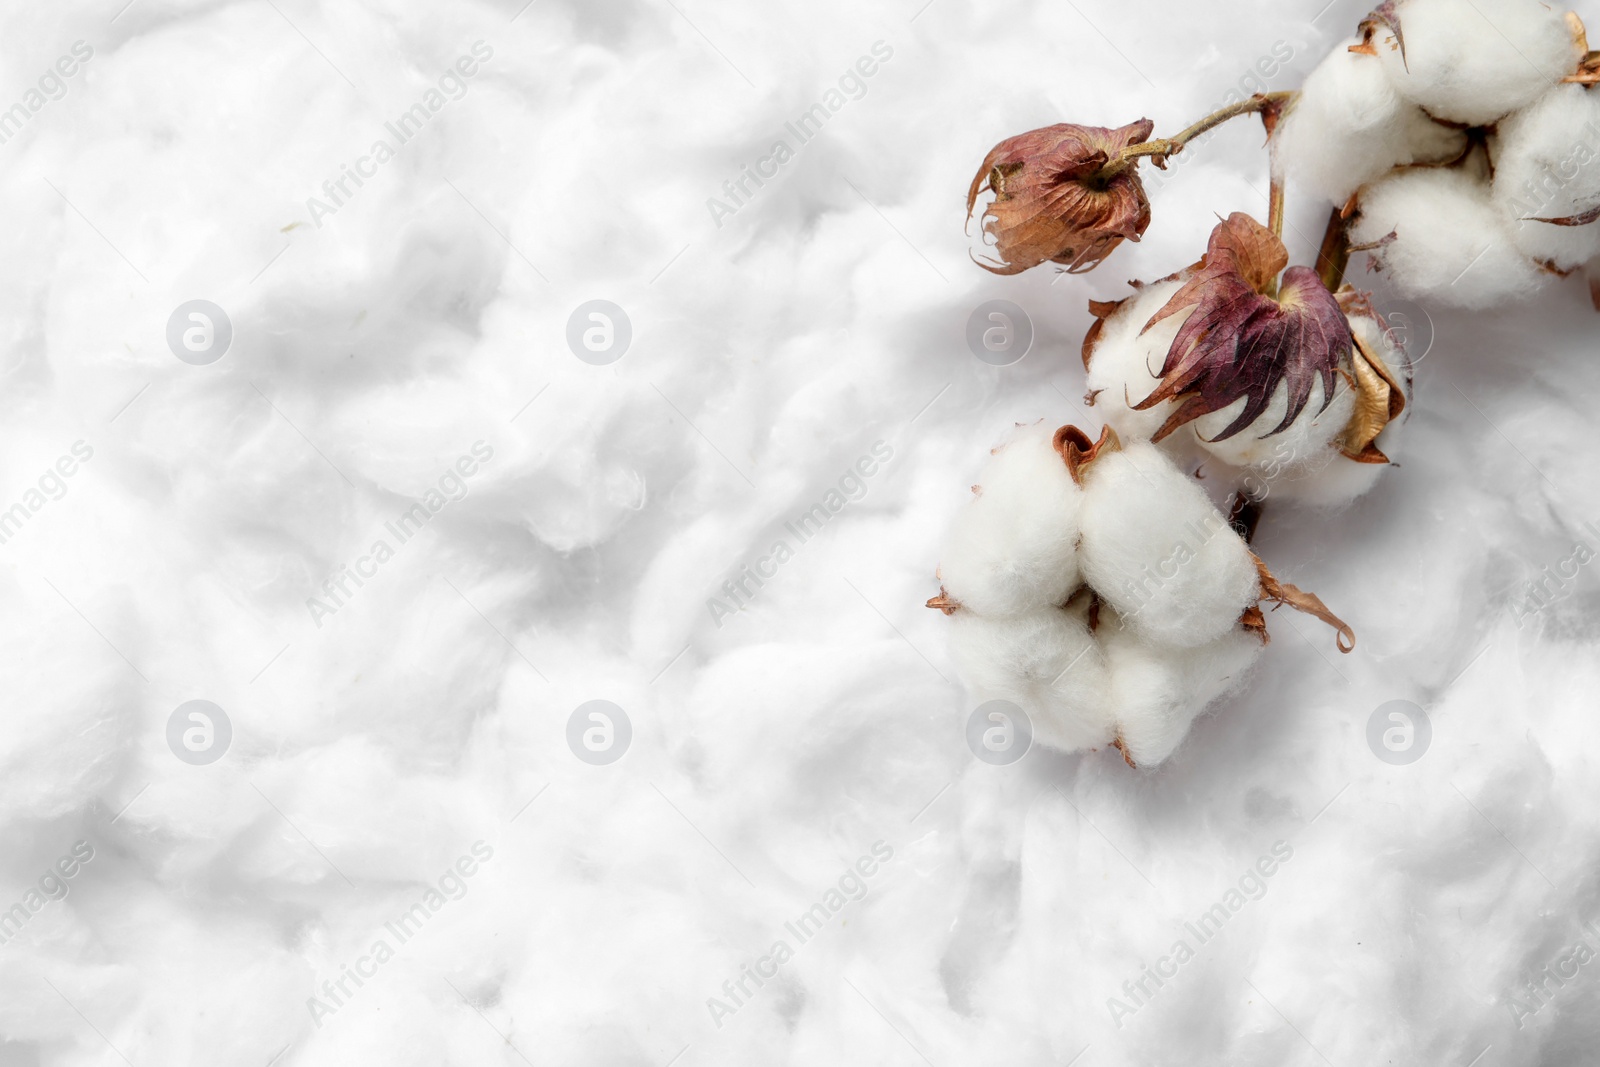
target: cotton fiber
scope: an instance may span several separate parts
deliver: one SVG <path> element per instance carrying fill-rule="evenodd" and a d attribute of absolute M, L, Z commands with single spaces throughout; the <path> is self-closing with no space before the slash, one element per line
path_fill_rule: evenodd
<path fill-rule="evenodd" d="M 1426 109 L 1434 117 L 1472 126 L 1490 124 L 1518 108 L 1526 106 L 1576 68 L 1579 57 L 1570 30 L 1560 10 L 1535 0 L 1401 0 L 1396 10 L 1403 46 L 1388 26 L 1376 25 L 1372 42 L 1393 85 L 1402 97 Z"/>
<path fill-rule="evenodd" d="M 1200 487 L 1151 444 L 1139 442 L 1101 456 L 1084 470 L 1083 537 L 1081 551 L 1084 576 L 1093 588 L 1144 637 L 1179 647 L 1195 647 L 1213 640 L 1236 624 L 1242 612 L 1260 596 L 1257 574 L 1250 551 Z"/>
<path fill-rule="evenodd" d="M 940 579 L 948 597 L 979 614 L 1013 614 L 1062 605 L 1081 582 L 1076 555 L 1081 494 L 1052 443 L 1053 429 L 1041 422 L 1020 429 L 993 454 L 969 502 L 956 521 L 940 563 Z"/>
<path fill-rule="evenodd" d="M 1087 626 L 1088 596 L 1068 609 L 1048 608 L 1020 615 L 986 617 L 964 609 L 953 615 L 952 647 L 975 702 L 1004 698 L 1022 707 L 1032 719 L 1037 741 L 1069 752 L 1110 743 L 1109 681 L 1103 653 Z"/>
<path fill-rule="evenodd" d="M 1161 374 L 1170 346 L 1190 312 L 1186 310 L 1168 317 L 1146 332 L 1140 332 L 1182 286 L 1182 281 L 1175 279 L 1147 285 L 1125 301 L 1118 310 L 1106 318 L 1088 356 L 1087 385 L 1096 413 L 1112 426 L 1124 442 L 1148 441 L 1177 407 L 1177 401 L 1165 401 L 1141 412 L 1131 407 L 1147 398 L 1161 383 Z"/>
<path fill-rule="evenodd" d="M 1115 730 L 1127 758 L 1141 768 L 1158 764 L 1168 758 L 1188 732 L 1192 722 L 1216 700 L 1240 687 L 1265 646 L 1258 636 L 1236 626 L 1198 647 L 1180 647 L 1150 642 L 1114 612 L 1102 612 L 1099 634 L 1111 675 Z"/>
<path fill-rule="evenodd" d="M 1468 145 L 1464 132 L 1431 120 L 1419 106 L 1400 98 L 1379 57 L 1348 50 L 1353 41 L 1336 47 L 1308 77 L 1300 96 L 1276 132 L 1279 168 L 1302 189 L 1341 205 L 1362 185 L 1380 177 L 1396 166 L 1418 162 L 1439 163 L 1459 157 Z"/>
<path fill-rule="evenodd" d="M 1600 206 L 1600 92 L 1574 84 L 1552 89 L 1531 106 L 1501 122 L 1496 143 L 1493 200 L 1504 216 L 1514 245 L 1528 257 L 1563 270 L 1573 269 L 1600 255 L 1600 222 L 1571 226 L 1535 220 L 1576 218 Z"/>
<path fill-rule="evenodd" d="M 1552 276 L 1537 268 L 1514 244 L 1503 214 L 1491 201 L 1489 185 L 1467 171 L 1447 168 L 1418 168 L 1397 172 L 1369 186 L 1361 195 L 1359 213 L 1350 230 L 1353 243 L 1376 245 L 1371 253 L 1403 295 L 1444 305 L 1473 308 L 1529 297 Z"/>

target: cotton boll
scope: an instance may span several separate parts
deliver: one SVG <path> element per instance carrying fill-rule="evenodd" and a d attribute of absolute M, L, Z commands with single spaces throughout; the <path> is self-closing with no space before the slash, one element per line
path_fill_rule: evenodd
<path fill-rule="evenodd" d="M 1502 213 L 1491 203 L 1488 184 L 1454 168 L 1421 168 L 1401 171 L 1368 186 L 1361 196 L 1359 212 L 1350 230 L 1353 244 L 1373 244 L 1394 233 L 1394 237 L 1371 252 L 1403 295 L 1458 307 L 1481 307 L 1528 297 L 1551 277 L 1515 248 Z"/>
<path fill-rule="evenodd" d="M 1509 223 L 1512 241 L 1525 255 L 1563 270 L 1574 269 L 1600 254 L 1600 222 L 1568 227 L 1534 220 L 1541 218 L 1571 218 L 1600 206 L 1600 93 L 1574 84 L 1560 86 L 1541 97 L 1534 105 L 1505 119 L 1498 131 L 1493 199 Z"/>
<path fill-rule="evenodd" d="M 1531 0 L 1401 0 L 1397 12 L 1404 41 L 1403 53 L 1387 27 L 1379 25 L 1372 40 L 1392 84 L 1401 96 L 1427 109 L 1434 117 L 1470 125 L 1486 125 L 1532 102 L 1576 67 L 1578 56 L 1572 34 L 1559 9 Z"/>
<path fill-rule="evenodd" d="M 1104 612 L 1098 634 L 1110 670 L 1114 727 L 1127 757 L 1140 767 L 1152 767 L 1168 758 L 1188 732 L 1193 721 L 1215 701 L 1239 688 L 1264 647 L 1259 637 L 1237 626 L 1199 647 L 1177 648 L 1146 642 L 1132 626 L 1112 612 Z"/>
<path fill-rule="evenodd" d="M 1362 185 L 1383 175 L 1396 166 L 1416 162 L 1441 162 L 1458 157 L 1468 144 L 1464 133 L 1433 121 L 1418 107 L 1403 100 L 1394 89 L 1379 57 L 1349 52 L 1348 43 L 1337 46 L 1309 76 L 1297 101 L 1276 132 L 1278 161 L 1287 177 L 1313 193 L 1341 205 Z"/>
<path fill-rule="evenodd" d="M 1069 609 L 1048 608 L 1022 615 L 987 617 L 963 609 L 952 615 L 952 648 L 975 704 L 994 699 L 1010 700 L 1029 714 L 1038 742 L 1069 752 L 1110 743 L 1112 736 L 1107 715 L 1109 680 L 1102 652 L 1088 628 L 1086 597 Z"/>
<path fill-rule="evenodd" d="M 1143 328 L 1184 284 L 1178 279 L 1150 284 L 1128 299 L 1102 323 L 1100 333 L 1089 354 L 1087 384 L 1096 411 L 1124 442 L 1149 440 L 1177 406 L 1171 399 L 1141 412 L 1132 408 L 1158 388 L 1166 356 L 1189 311 L 1174 314 L 1142 334 Z"/>
<path fill-rule="evenodd" d="M 1081 582 L 1075 551 L 1081 494 L 1052 443 L 1054 429 L 1041 422 L 1022 429 L 995 453 L 983 474 L 974 498 L 957 518 L 940 564 L 939 576 L 946 595 L 972 611 L 988 615 L 1020 613 L 1063 604 Z"/>
<path fill-rule="evenodd" d="M 1149 443 L 1135 443 L 1120 451 L 1104 453 L 1081 470 L 1085 483 L 1080 554 L 1085 578 L 1107 603 L 1126 617 L 1132 627 L 1150 639 L 1181 647 L 1193 647 L 1213 640 L 1236 624 L 1241 613 L 1259 598 L 1259 581 L 1250 551 L 1200 487 Z"/>

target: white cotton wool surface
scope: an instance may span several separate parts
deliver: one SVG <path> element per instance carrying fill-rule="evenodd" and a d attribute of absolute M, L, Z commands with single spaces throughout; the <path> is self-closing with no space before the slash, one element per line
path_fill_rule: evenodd
<path fill-rule="evenodd" d="M 1404 44 L 1403 52 L 1386 27 L 1379 26 L 1372 39 L 1390 79 L 1401 96 L 1427 109 L 1434 117 L 1470 125 L 1487 125 L 1530 103 L 1577 67 L 1578 53 L 1560 8 L 1531 0 L 1402 0 L 1397 9 Z"/>
<path fill-rule="evenodd" d="M 1528 297 L 1554 276 L 1542 271 L 1515 247 L 1502 213 L 1491 203 L 1488 183 L 1455 168 L 1419 168 L 1401 171 L 1368 186 L 1361 195 L 1359 210 L 1350 231 L 1353 244 L 1373 244 L 1395 236 L 1371 252 L 1403 296 L 1443 305 L 1467 308 L 1488 306 Z"/>
<path fill-rule="evenodd" d="M 1184 284 L 1176 279 L 1146 285 L 1104 321 L 1100 335 L 1091 351 L 1086 380 L 1095 411 L 1110 425 L 1124 442 L 1150 440 L 1177 405 L 1175 401 L 1165 401 L 1142 411 L 1133 409 L 1160 385 L 1163 365 L 1173 340 L 1190 313 L 1187 309 L 1169 317 L 1143 333 L 1144 327 Z"/>
<path fill-rule="evenodd" d="M 1600 206 L 1600 92 L 1571 83 L 1554 88 L 1529 107 L 1503 120 L 1494 143 L 1496 170 L 1493 185 L 1493 202 L 1504 214 L 1514 245 L 1526 255 L 1564 270 L 1575 268 L 1600 255 L 1600 221 L 1570 227 L 1536 220 L 1575 217 Z"/>
<path fill-rule="evenodd" d="M 1259 597 L 1259 582 L 1251 553 L 1197 483 L 1181 471 L 1154 445 L 1136 442 L 1122 450 L 1103 454 L 1081 471 L 1085 480 L 1081 556 L 1085 580 L 1139 632 L 1148 638 L 1183 648 L 1211 642 L 1238 622 L 1240 614 Z"/>
<path fill-rule="evenodd" d="M 1114 612 L 1103 612 L 1097 634 L 1104 650 L 1111 677 L 1113 726 L 1128 756 L 1140 767 L 1151 767 L 1167 759 L 1186 736 L 1194 720 L 1221 697 L 1240 688 L 1264 647 L 1259 637 L 1237 626 L 1200 646 L 1182 648 L 1150 642 Z"/>
<path fill-rule="evenodd" d="M 1081 582 L 1076 552 L 1081 493 L 1052 442 L 1055 428 L 1044 421 L 1023 427 L 995 451 L 974 490 L 974 496 L 957 518 L 940 561 L 939 578 L 948 596 L 979 614 L 1011 614 L 1062 605 Z"/>
<path fill-rule="evenodd" d="M 1110 681 L 1102 651 L 1087 624 L 1087 596 L 1067 609 L 1047 608 L 1021 615 L 985 617 L 963 609 L 953 614 L 951 644 L 974 706 L 995 698 L 1013 702 L 1029 714 L 1037 741 L 1067 752 L 1108 744 L 1112 737 L 1108 715 Z"/>
<path fill-rule="evenodd" d="M 1341 205 L 1362 185 L 1384 175 L 1395 166 L 1418 162 L 1439 163 L 1459 156 L 1467 144 L 1465 133 L 1432 120 L 1418 106 L 1401 98 L 1392 84 L 1381 58 L 1348 51 L 1354 40 L 1336 45 L 1306 80 L 1299 97 L 1277 130 L 1277 165 L 1290 180 L 1304 190 Z"/>

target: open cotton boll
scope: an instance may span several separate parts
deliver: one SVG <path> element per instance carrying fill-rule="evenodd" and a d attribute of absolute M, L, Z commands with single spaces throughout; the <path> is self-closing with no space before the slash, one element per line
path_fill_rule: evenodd
<path fill-rule="evenodd" d="M 1600 207 L 1600 93 L 1573 83 L 1555 88 L 1526 109 L 1501 122 L 1495 144 L 1496 171 L 1493 186 L 1493 201 L 1504 213 L 1514 245 L 1527 256 L 1563 270 L 1573 269 L 1600 255 L 1600 221 L 1572 227 L 1534 220 L 1545 218 L 1571 218 Z"/>
<path fill-rule="evenodd" d="M 952 648 L 975 705 L 994 698 L 1012 701 L 1029 714 L 1036 741 L 1068 752 L 1110 743 L 1112 735 L 1108 713 L 1109 681 L 1103 654 L 1087 624 L 1087 597 L 1068 609 L 1048 608 L 1020 615 L 986 617 L 963 609 L 952 615 Z"/>
<path fill-rule="evenodd" d="M 1397 10 L 1403 50 L 1388 27 L 1378 24 L 1372 42 L 1388 76 L 1401 96 L 1427 109 L 1434 117 L 1473 126 L 1488 124 L 1530 103 L 1576 68 L 1579 56 L 1570 30 L 1560 9 L 1530 0 L 1400 0 Z"/>
<path fill-rule="evenodd" d="M 1144 334 L 1140 332 L 1182 286 L 1183 281 L 1176 279 L 1149 284 L 1123 302 L 1116 312 L 1104 319 L 1098 336 L 1089 349 L 1087 360 L 1087 387 L 1097 413 L 1110 425 L 1124 442 L 1148 441 L 1177 406 L 1177 400 L 1168 400 L 1141 412 L 1131 406 L 1142 401 L 1161 384 L 1161 371 L 1174 338 L 1190 313 L 1186 310 L 1168 317 Z"/>
<path fill-rule="evenodd" d="M 973 498 L 957 518 L 940 563 L 939 575 L 945 595 L 974 612 L 990 615 L 1019 613 L 1063 604 L 1081 582 L 1075 551 L 1081 493 L 1052 443 L 1053 429 L 1042 422 L 1021 429 L 995 452 L 982 475 Z"/>
<path fill-rule="evenodd" d="M 1277 161 L 1284 174 L 1307 190 L 1341 205 L 1362 185 L 1383 175 L 1396 166 L 1416 162 L 1441 162 L 1458 157 L 1468 144 L 1465 133 L 1431 120 L 1419 107 L 1400 98 L 1378 57 L 1348 51 L 1353 41 L 1337 46 L 1308 77 L 1298 99 L 1277 130 Z"/>
<path fill-rule="evenodd" d="M 1482 307 L 1529 296 L 1552 277 L 1516 249 L 1502 213 L 1491 203 L 1489 184 L 1456 168 L 1417 168 L 1398 172 L 1365 188 L 1350 233 L 1354 244 L 1373 244 L 1395 236 L 1371 252 L 1403 295 L 1459 307 Z"/>
<path fill-rule="evenodd" d="M 1199 486 L 1150 443 L 1134 443 L 1119 451 L 1104 452 L 1083 468 L 1084 492 L 1080 554 L 1085 579 L 1135 630 L 1156 641 L 1187 648 L 1207 643 L 1236 625 L 1242 612 L 1259 598 L 1259 579 L 1250 551 Z"/>
<path fill-rule="evenodd" d="M 1140 767 L 1153 767 L 1168 758 L 1187 734 L 1193 721 L 1217 700 L 1240 687 L 1264 648 L 1260 638 L 1237 626 L 1199 647 L 1179 648 L 1149 642 L 1113 612 L 1103 612 L 1097 634 L 1103 647 L 1111 679 L 1113 727 L 1127 758 Z"/>

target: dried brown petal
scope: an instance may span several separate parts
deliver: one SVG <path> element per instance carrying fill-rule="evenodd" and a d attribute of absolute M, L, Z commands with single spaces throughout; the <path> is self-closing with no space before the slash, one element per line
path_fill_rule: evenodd
<path fill-rule="evenodd" d="M 948 616 L 952 614 L 961 607 L 960 603 L 950 598 L 941 585 L 939 595 L 928 600 L 924 606 L 940 610 Z"/>
<path fill-rule="evenodd" d="M 1095 320 L 1086 333 L 1081 350 L 1082 359 L 1085 370 L 1089 369 L 1093 350 L 1097 344 L 1102 332 L 1106 319 L 1115 314 L 1131 297 L 1109 302 L 1089 300 L 1089 309 Z"/>
<path fill-rule="evenodd" d="M 1385 427 L 1403 412 L 1406 404 L 1404 391 L 1381 358 L 1370 350 L 1358 334 L 1352 332 L 1355 348 L 1351 355 L 1352 375 L 1356 398 L 1354 412 L 1343 433 L 1342 453 L 1350 459 L 1365 463 L 1388 463 L 1389 459 L 1374 443 Z"/>
<path fill-rule="evenodd" d="M 1162 384 L 1134 408 L 1142 411 L 1168 400 L 1178 400 L 1178 407 L 1153 437 L 1157 442 L 1188 422 L 1248 398 L 1241 414 L 1214 439 L 1223 441 L 1247 428 L 1268 408 L 1280 384 L 1288 389 L 1288 406 L 1284 419 L 1264 437 L 1286 430 L 1307 406 L 1313 384 L 1322 379 L 1324 410 L 1334 396 L 1335 370 L 1351 348 L 1350 330 L 1334 297 L 1311 268 L 1297 265 L 1285 271 L 1276 296 L 1266 295 L 1289 258 L 1280 239 L 1247 215 L 1236 213 L 1215 227 L 1202 264 L 1144 329 L 1186 309 L 1193 309 L 1174 339 L 1162 368 Z"/>
<path fill-rule="evenodd" d="M 1290 584 L 1280 582 L 1270 571 L 1262 560 L 1252 553 L 1257 568 L 1262 590 L 1262 599 L 1273 602 L 1274 608 L 1286 604 L 1299 611 L 1312 615 L 1333 627 L 1338 633 L 1336 644 L 1340 651 L 1347 654 L 1355 648 L 1356 636 L 1353 629 L 1332 613 L 1315 594 L 1307 593 Z"/>
<path fill-rule="evenodd" d="M 1074 274 L 1094 268 L 1124 240 L 1138 240 L 1150 223 L 1150 207 L 1136 168 L 1128 167 L 1107 178 L 1101 172 L 1127 147 L 1147 141 L 1154 127 L 1149 119 L 1115 129 L 1059 124 L 1008 138 L 992 149 L 969 187 L 967 210 L 970 218 L 979 193 L 991 189 L 996 197 L 984 210 L 980 224 L 985 234 L 994 236 L 998 259 L 977 262 L 997 274 L 1016 274 L 1047 261 L 1063 264 Z"/>
<path fill-rule="evenodd" d="M 1119 437 L 1109 425 L 1103 427 L 1099 439 L 1091 443 L 1087 435 L 1074 425 L 1066 425 L 1057 430 L 1053 439 L 1054 448 L 1062 457 L 1075 483 L 1081 486 L 1084 470 L 1104 453 L 1118 451 L 1122 448 Z"/>

